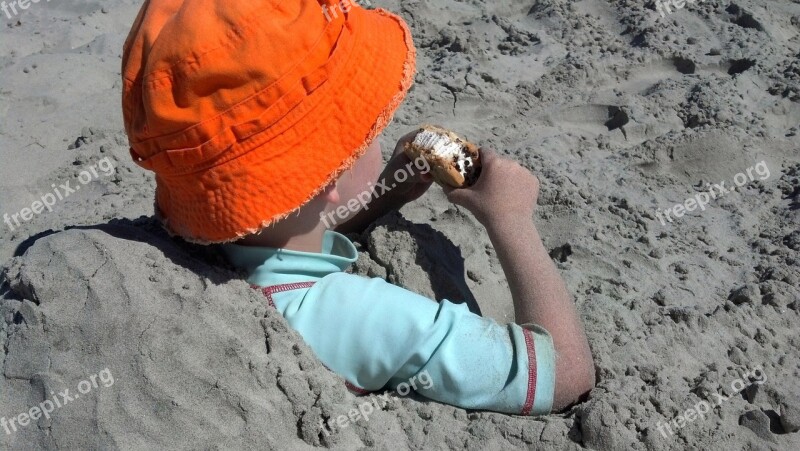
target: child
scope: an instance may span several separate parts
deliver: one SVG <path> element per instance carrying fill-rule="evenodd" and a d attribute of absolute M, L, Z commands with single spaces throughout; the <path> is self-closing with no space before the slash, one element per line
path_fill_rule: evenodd
<path fill-rule="evenodd" d="M 358 256 L 351 241 L 326 227 L 322 219 L 336 212 L 339 231 L 360 230 L 376 218 L 421 196 L 432 182 L 418 162 L 410 162 L 400 149 L 413 135 L 404 136 L 384 170 L 378 138 L 412 83 L 416 55 L 409 30 L 403 20 L 383 10 L 366 10 L 354 4 L 334 17 L 325 17 L 320 8 L 336 8 L 334 1 L 231 0 L 152 0 L 145 3 L 126 41 L 123 58 L 123 111 L 133 160 L 156 173 L 156 212 L 170 232 L 197 243 L 221 243 L 232 263 L 248 272 L 248 279 L 303 337 L 323 363 L 346 380 L 349 388 L 359 393 L 395 387 L 410 381 L 421 396 L 462 407 L 528 415 L 564 409 L 588 393 L 594 385 L 594 368 L 588 344 L 574 305 L 532 222 L 539 187 L 537 179 L 523 167 L 484 148 L 482 173 L 474 187 L 447 191 L 449 200 L 471 211 L 487 229 L 511 288 L 517 324 L 502 325 L 469 312 L 465 305 L 443 300 L 439 303 L 378 279 L 369 279 L 343 272 Z M 361 209 L 359 194 L 381 186 Z M 431 383 L 413 384 L 423 373 Z"/>

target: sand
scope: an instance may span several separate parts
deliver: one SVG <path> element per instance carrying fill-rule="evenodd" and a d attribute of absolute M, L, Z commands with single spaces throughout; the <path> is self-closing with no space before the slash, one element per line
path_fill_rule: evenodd
<path fill-rule="evenodd" d="M 795 1 L 697 1 L 662 18 L 651 1 L 372 1 L 406 17 L 418 46 L 419 68 L 415 86 L 381 140 L 387 157 L 396 139 L 421 123 L 438 123 L 520 162 L 540 177 L 542 188 L 535 220 L 579 307 L 595 359 L 598 380 L 589 400 L 565 413 L 532 418 L 466 410 L 393 393 L 370 414 L 331 432 L 320 425 L 371 401 L 348 393 L 337 376 L 327 371 L 300 338 L 211 250 L 171 240 L 152 218 L 153 177 L 130 162 L 119 108 L 121 46 L 141 1 L 42 1 L 3 23 L 0 62 L 0 214 L 17 214 L 70 180 L 74 192 L 13 229 L 0 223 L 0 419 L 16 418 L 67 390 L 79 397 L 7 435 L 0 424 L 0 449 L 302 449 L 319 446 L 341 449 L 800 449 L 800 137 L 800 4 Z M 430 297 L 462 300 L 501 323 L 514 320 L 511 299 L 495 253 L 482 227 L 463 209 L 450 205 L 438 187 L 356 239 L 361 253 L 354 273 L 381 277 Z M 106 159 L 115 166 L 111 176 L 88 168 Z M 694 210 L 678 216 L 674 205 L 690 206 Z"/>

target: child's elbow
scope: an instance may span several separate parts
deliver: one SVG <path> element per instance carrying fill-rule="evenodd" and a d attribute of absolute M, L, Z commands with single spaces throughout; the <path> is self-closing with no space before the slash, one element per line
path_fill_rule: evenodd
<path fill-rule="evenodd" d="M 577 381 L 575 390 L 577 394 L 577 401 L 582 401 L 586 399 L 595 386 L 596 382 L 596 375 L 593 361 L 590 361 L 589 363 L 582 373 L 582 377 Z"/>
<path fill-rule="evenodd" d="M 554 396 L 553 411 L 559 412 L 564 410 L 573 405 L 586 399 L 596 383 L 596 377 L 593 359 L 589 359 L 569 365 L 560 371 L 557 370 L 556 384 Z"/>

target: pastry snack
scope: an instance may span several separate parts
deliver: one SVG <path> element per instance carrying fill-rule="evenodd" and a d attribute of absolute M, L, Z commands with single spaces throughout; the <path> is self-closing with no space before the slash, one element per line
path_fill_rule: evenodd
<path fill-rule="evenodd" d="M 431 174 L 437 183 L 455 188 L 459 188 L 473 185 L 480 175 L 481 165 L 479 151 L 476 145 L 462 139 L 452 132 L 440 127 L 425 124 L 419 131 L 413 141 L 405 144 L 404 150 L 407 156 L 413 160 L 422 157 L 427 161 L 431 169 Z"/>

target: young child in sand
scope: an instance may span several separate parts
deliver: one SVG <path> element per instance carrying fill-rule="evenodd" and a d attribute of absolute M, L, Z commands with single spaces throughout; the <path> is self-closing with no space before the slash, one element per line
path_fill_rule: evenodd
<path fill-rule="evenodd" d="M 279 311 L 327 367 L 344 378 L 351 390 L 361 393 L 409 384 L 422 396 L 456 406 L 526 415 L 560 410 L 580 400 L 594 385 L 593 361 L 579 317 L 532 221 L 539 190 L 538 180 L 525 168 L 488 150 L 482 150 L 483 172 L 474 187 L 447 190 L 450 201 L 471 211 L 486 228 L 508 280 L 514 303 L 516 323 L 503 325 L 471 313 L 464 304 L 432 300 L 386 282 L 343 272 L 357 259 L 356 249 L 346 237 L 327 228 L 321 218 L 336 210 L 339 232 L 360 230 L 375 219 L 421 196 L 431 186 L 431 177 L 417 170 L 400 149 L 413 135 L 404 136 L 384 169 L 378 138 L 413 82 L 415 54 L 410 32 L 403 20 L 383 10 L 369 10 L 353 5 L 329 21 L 320 6 L 335 7 L 335 1 L 225 0 L 152 0 L 145 3 L 126 41 L 123 58 L 123 111 L 133 160 L 156 174 L 156 212 L 170 232 L 195 243 L 220 243 L 233 264 L 247 271 L 249 282 L 264 293 L 266 302 Z M 358 194 L 377 185 L 385 187 L 362 208 L 355 207 Z M 430 383 L 414 384 L 423 374 Z"/>

